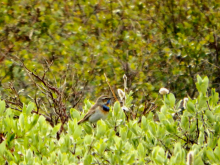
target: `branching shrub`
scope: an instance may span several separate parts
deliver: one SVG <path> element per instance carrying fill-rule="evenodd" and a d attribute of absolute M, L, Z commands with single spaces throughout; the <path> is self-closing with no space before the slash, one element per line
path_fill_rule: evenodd
<path fill-rule="evenodd" d="M 115 102 L 106 121 L 98 121 L 95 129 L 90 123 L 85 123 L 81 125 L 77 124 L 81 117 L 79 111 L 75 109 L 70 109 L 71 119 L 66 122 L 63 126 L 64 131 L 60 135 L 60 140 L 57 139 L 57 133 L 62 126 L 62 122 L 52 127 L 44 116 L 32 112 L 37 109 L 36 105 L 30 102 L 28 105 L 24 105 L 22 111 L 19 115 L 14 109 L 6 108 L 5 100 L 0 102 L 0 161 L 12 164 L 78 164 L 82 163 L 86 165 L 93 164 L 172 164 L 218 164 L 220 161 L 219 157 L 220 151 L 220 138 L 219 119 L 220 115 L 219 110 L 220 105 L 218 104 L 219 96 L 213 88 L 209 93 L 208 86 L 208 77 L 202 78 L 198 75 L 196 85 L 199 95 L 197 98 L 189 98 L 183 113 L 178 115 L 174 120 L 173 113 L 178 112 L 179 105 L 176 100 L 172 92 L 163 96 L 163 105 L 158 113 L 159 120 L 155 120 L 152 111 L 141 115 L 141 123 L 139 117 L 135 118 L 130 117 L 128 121 L 125 113 L 121 107 L 119 102 Z M 129 107 L 132 98 L 132 93 L 125 96 L 128 101 L 123 105 Z M 86 99 L 84 108 L 86 113 L 92 103 Z M 131 109 L 126 113 L 133 113 Z"/>

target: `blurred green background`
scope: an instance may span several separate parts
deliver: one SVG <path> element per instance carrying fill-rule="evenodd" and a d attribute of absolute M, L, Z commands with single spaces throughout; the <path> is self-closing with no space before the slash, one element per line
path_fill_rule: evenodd
<path fill-rule="evenodd" d="M 75 105 L 79 107 L 84 98 L 94 99 L 102 94 L 111 94 L 104 76 L 106 74 L 113 89 L 123 88 L 123 75 L 126 74 L 128 79 L 128 89 L 133 91 L 134 103 L 137 105 L 147 101 L 154 101 L 158 96 L 158 92 L 161 87 L 167 87 L 179 99 L 188 96 L 192 98 L 197 95 L 195 85 L 196 75 L 208 75 L 212 87 L 219 93 L 220 71 L 219 61 L 220 49 L 220 0 L 113 0 L 109 1 L 99 0 L 37 0 L 1 0 L 0 5 L 0 84 L 1 97 L 11 101 L 16 100 L 16 90 L 22 102 L 27 102 L 36 98 L 44 100 L 45 96 L 36 86 L 18 60 L 23 61 L 27 68 L 40 77 L 46 72 L 44 80 L 60 89 L 66 80 L 65 101 L 68 107 Z"/>

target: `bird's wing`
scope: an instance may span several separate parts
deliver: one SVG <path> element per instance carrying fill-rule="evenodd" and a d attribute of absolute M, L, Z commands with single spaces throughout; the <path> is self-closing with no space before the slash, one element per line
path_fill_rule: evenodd
<path fill-rule="evenodd" d="M 91 115 L 95 113 L 96 109 L 96 108 L 95 104 L 86 114 L 83 119 L 82 119 L 77 123 L 80 124 L 88 120 Z"/>

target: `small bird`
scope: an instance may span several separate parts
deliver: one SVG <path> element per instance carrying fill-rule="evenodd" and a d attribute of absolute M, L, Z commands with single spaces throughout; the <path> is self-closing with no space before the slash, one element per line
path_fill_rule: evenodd
<path fill-rule="evenodd" d="M 96 101 L 96 102 L 90 109 L 86 114 L 83 119 L 82 119 L 77 123 L 80 124 L 86 121 L 92 122 L 90 123 L 96 122 L 101 119 L 105 120 L 106 119 L 109 112 L 110 108 L 108 107 L 110 103 L 110 101 L 112 97 L 107 96 L 103 95 L 99 97 Z"/>

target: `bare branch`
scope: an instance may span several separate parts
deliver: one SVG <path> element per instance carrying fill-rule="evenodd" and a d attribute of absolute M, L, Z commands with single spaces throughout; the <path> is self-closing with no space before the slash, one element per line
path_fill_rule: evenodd
<path fill-rule="evenodd" d="M 104 74 L 105 78 L 108 85 L 111 91 L 111 92 L 113 95 L 116 101 L 118 101 L 118 100 L 111 86 L 105 73 Z"/>

